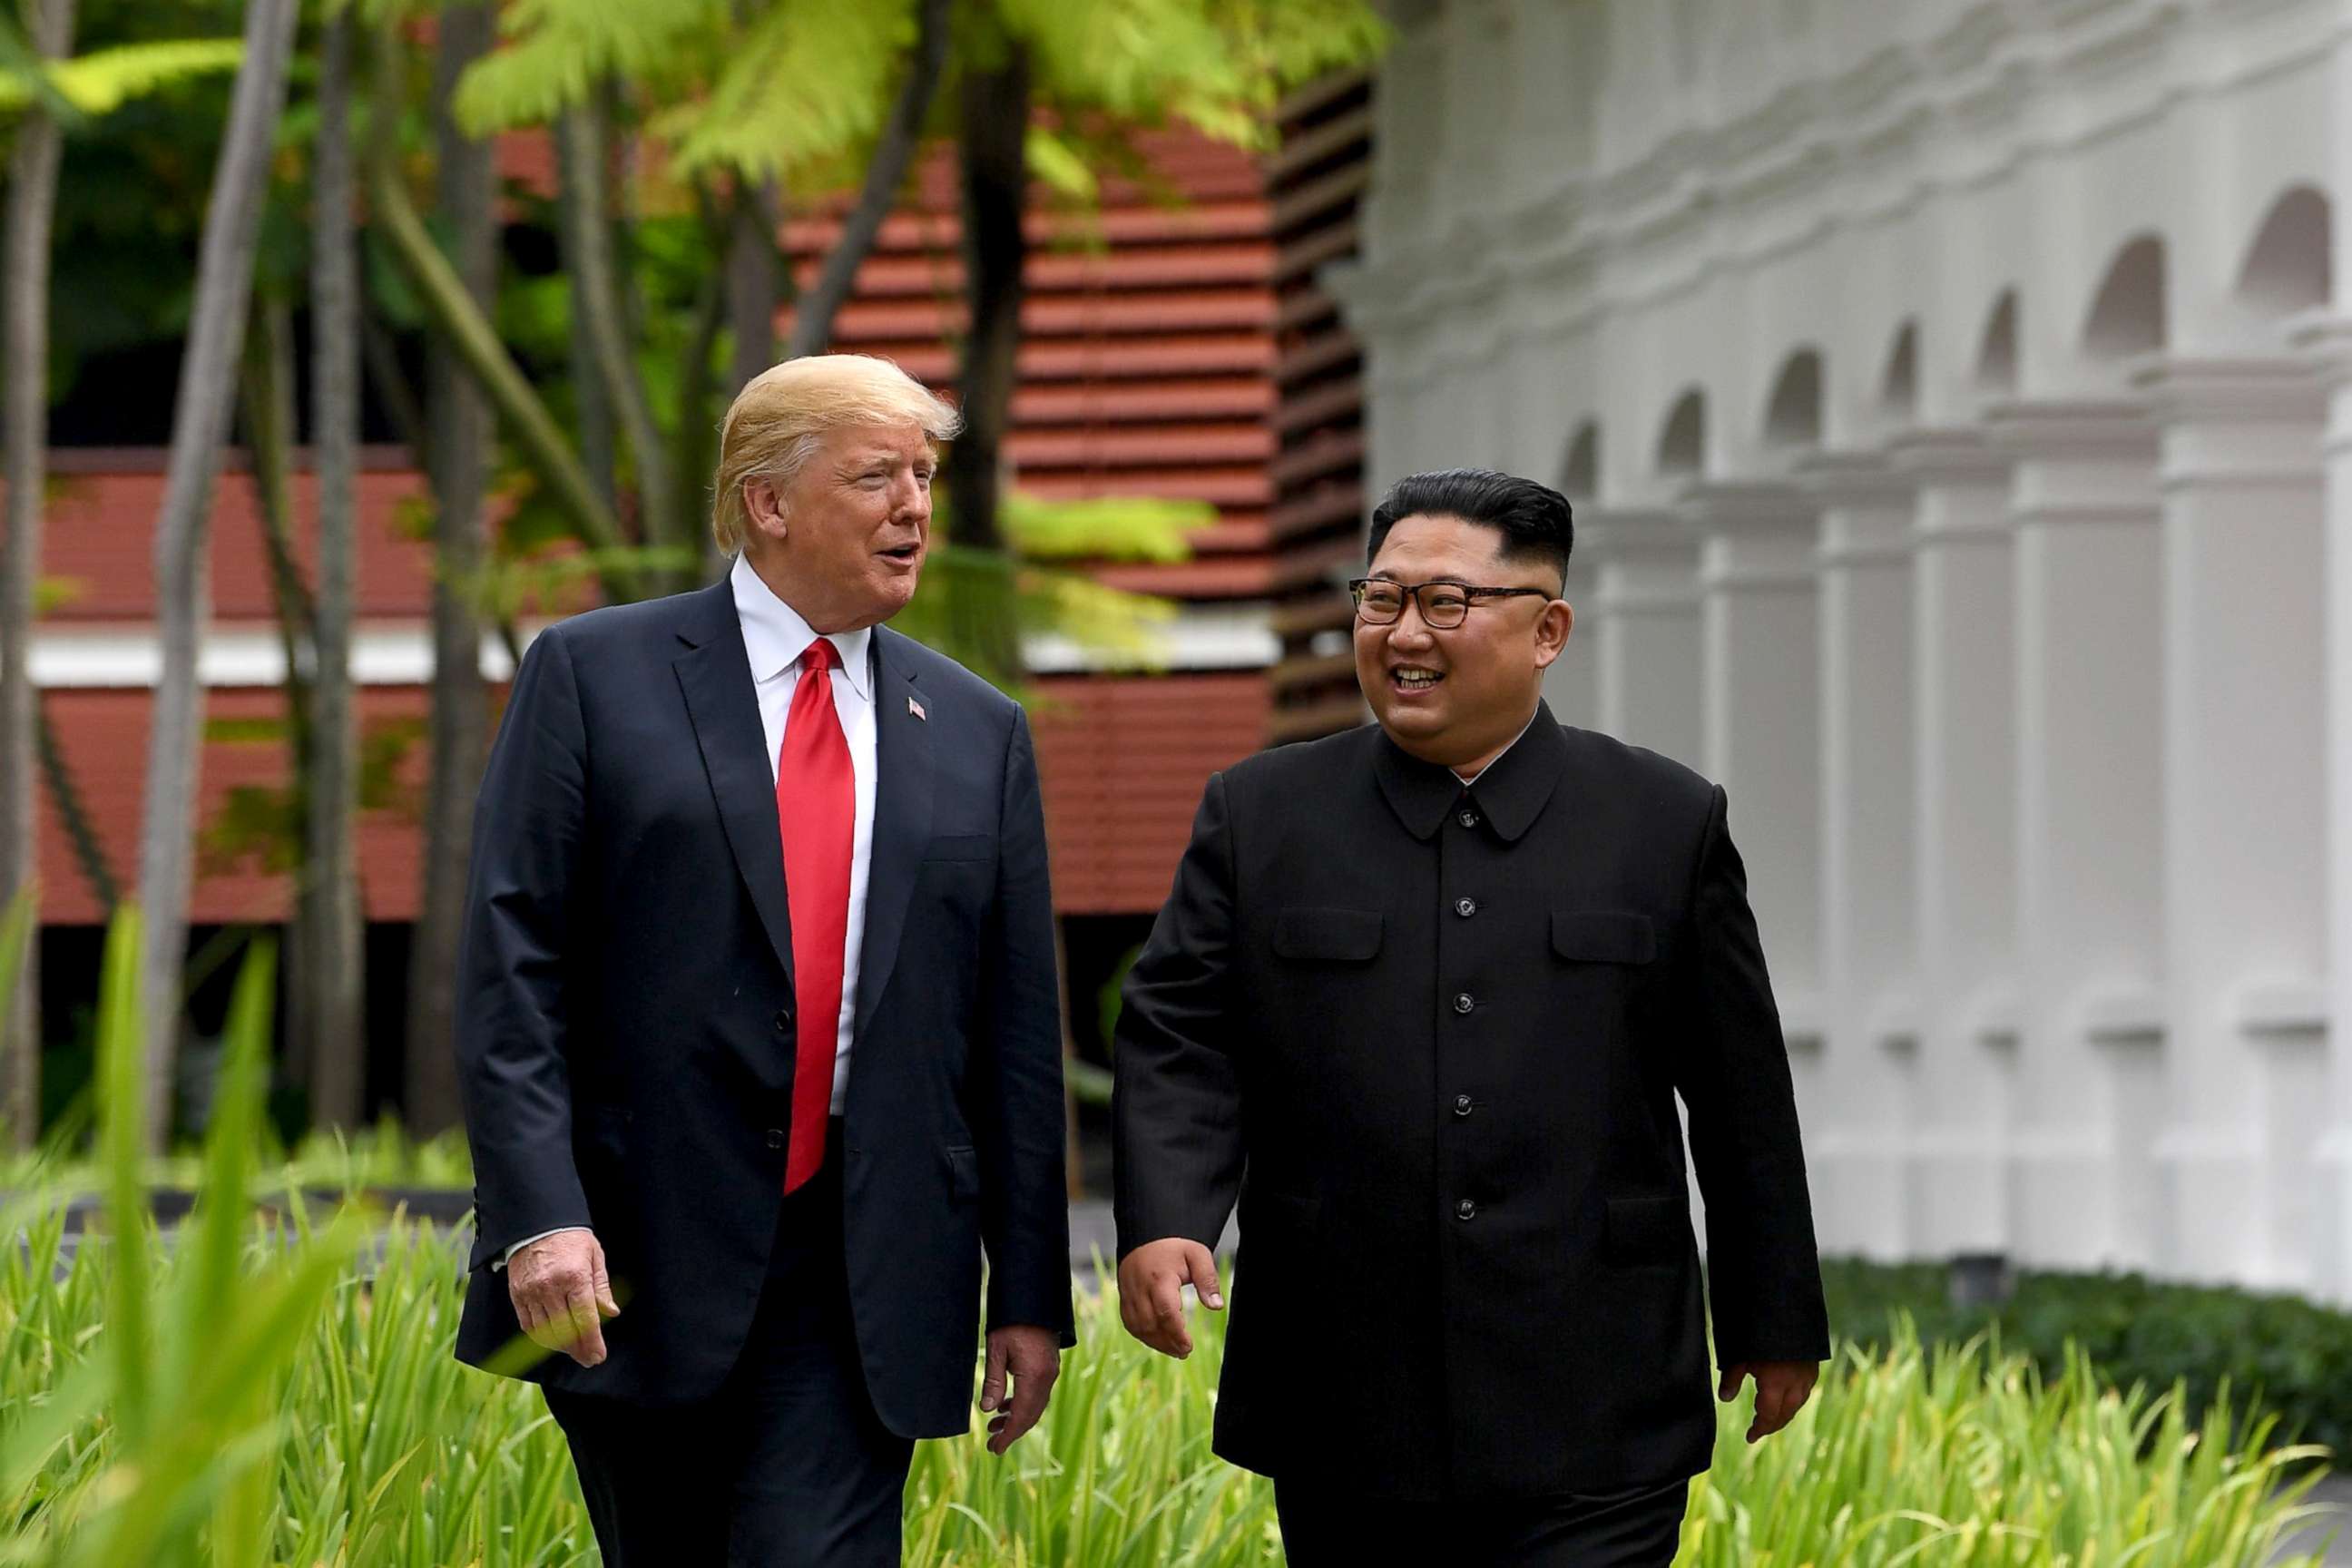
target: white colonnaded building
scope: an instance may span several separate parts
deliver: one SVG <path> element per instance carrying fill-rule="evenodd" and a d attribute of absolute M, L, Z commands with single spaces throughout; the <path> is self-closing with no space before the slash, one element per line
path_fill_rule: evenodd
<path fill-rule="evenodd" d="M 2352 205 L 2352 3 L 2326 0 L 1399 0 L 1394 49 L 1380 69 L 1360 258 L 1326 270 L 1364 348 L 1370 490 L 1412 469 L 1474 463 L 1546 478 L 1577 499 L 1576 632 L 1549 691 L 1559 714 L 1683 759 L 1727 785 L 1789 1034 L 1824 1249 L 1888 1258 L 1998 1251 L 2028 1267 L 2135 1268 L 2352 1300 L 2352 282 L 2336 265 Z"/>

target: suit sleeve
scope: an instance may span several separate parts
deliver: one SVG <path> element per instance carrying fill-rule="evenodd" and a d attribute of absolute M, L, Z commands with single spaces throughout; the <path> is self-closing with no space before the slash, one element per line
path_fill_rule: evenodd
<path fill-rule="evenodd" d="M 535 1234 L 592 1224 L 572 1156 L 565 969 L 586 806 L 587 748 L 581 702 L 569 649 L 558 629 L 535 638 L 518 670 L 476 804 L 465 923 L 459 950 L 455 1035 L 459 1084 L 476 1174 L 476 1236 L 469 1268 L 501 1259 L 510 1246 Z"/>
<path fill-rule="evenodd" d="M 1215 1247 L 1236 1197 L 1244 1163 L 1240 1087 L 1232 1047 L 1231 996 L 1234 944 L 1234 848 L 1224 779 L 1211 777 L 1171 894 L 1125 983 L 1114 1046 L 1114 1157 L 1118 1241 L 1120 1257 L 1150 1241 L 1180 1237 Z"/>
<path fill-rule="evenodd" d="M 1065 1347 L 1075 1344 L 1069 1250 L 1060 993 L 1041 794 L 1027 717 L 1016 711 L 1003 766 L 996 899 L 984 931 L 982 961 L 983 1019 L 977 1037 L 980 1102 L 974 1131 L 982 1168 L 982 1228 L 989 1261 L 988 1324 L 992 1328 L 1028 1324 L 1055 1331 Z"/>
<path fill-rule="evenodd" d="M 1718 1362 L 1821 1360 L 1829 1354 L 1826 1318 L 1796 1109 L 1783 1037 L 1747 890 L 1744 865 L 1727 830 L 1726 792 L 1714 788 L 1695 869 L 1691 900 L 1692 1016 L 1682 1033 L 1676 1082 L 1688 1110 L 1690 1148 L 1706 1205 L 1709 1292 Z"/>

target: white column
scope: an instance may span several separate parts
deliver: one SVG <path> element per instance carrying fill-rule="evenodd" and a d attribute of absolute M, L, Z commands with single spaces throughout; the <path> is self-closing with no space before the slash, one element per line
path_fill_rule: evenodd
<path fill-rule="evenodd" d="M 1575 613 L 1575 622 L 1568 647 L 1544 674 L 1543 695 L 1558 721 L 1583 728 L 1599 728 L 1600 697 L 1597 619 L 1591 615 L 1597 575 L 1588 558 L 1583 516 L 1580 510 L 1563 595 Z"/>
<path fill-rule="evenodd" d="M 1822 1103 L 1820 930 L 1820 705 L 1814 508 L 1788 485 L 1702 483 L 1685 490 L 1681 510 L 1703 536 L 1699 570 L 1704 654 L 1705 730 L 1701 770 L 1727 789 L 1730 828 L 1747 867 L 1749 891 L 1787 1038 L 1801 1113 L 1812 1118 Z"/>
<path fill-rule="evenodd" d="M 1891 465 L 1917 485 L 1913 523 L 1913 732 L 1916 795 L 1913 889 L 1916 900 L 1918 1089 L 1911 1232 L 1914 1252 L 1929 1256 L 2006 1248 L 2010 1242 L 2007 1150 L 2014 1107 L 2017 1011 L 2014 889 L 2016 886 L 2013 540 L 2008 518 L 2008 465 L 1974 429 L 1910 432 L 1889 446 Z"/>
<path fill-rule="evenodd" d="M 2147 366 L 2134 378 L 2160 420 L 2164 652 L 2164 973 L 2168 1000 L 2165 1122 L 2158 1142 L 2158 1266 L 2174 1274 L 2303 1291 L 2315 1286 L 2314 1152 L 2325 1116 L 2325 866 L 2312 847 L 2326 841 L 2321 429 L 2325 394 L 2307 363 L 2269 360 L 2176 361 Z"/>
<path fill-rule="evenodd" d="M 1915 1172 L 1909 1142 L 1918 1117 L 1915 850 L 1912 531 L 1915 484 L 1874 455 L 1821 455 L 1799 466 L 1798 483 L 1821 509 L 1816 558 L 1819 570 L 1821 938 L 1822 1013 L 1826 1030 L 1821 1113 L 1805 1130 L 1823 1247 L 1893 1260 L 1914 1250 Z"/>
<path fill-rule="evenodd" d="M 2163 626 L 2155 430 L 2137 404 L 2038 402 L 2003 405 L 1987 412 L 1993 440 L 2015 458 L 2011 501 L 2016 538 L 2018 942 L 2021 1010 L 2019 1126 L 2015 1139 L 2016 1253 L 2032 1265 L 2147 1267 L 2156 1240 L 2152 1147 L 2161 1111 L 2164 1045 L 2162 740 Z"/>
<path fill-rule="evenodd" d="M 2326 768 L 2327 983 L 2326 1123 L 2317 1149 L 2318 1180 L 2315 1195 L 2315 1294 L 2352 1307 L 2352 319 L 2316 322 L 2302 339 L 2323 365 L 2328 390 L 2324 444 L 2324 616 Z M 2352 46 L 2341 52 L 2345 70 L 2352 72 Z"/>
<path fill-rule="evenodd" d="M 1596 583 L 1590 597 L 1591 648 L 1595 669 L 1597 729 L 1695 766 L 1700 758 L 1702 735 L 1700 630 L 1696 542 L 1672 512 L 1594 510 L 1580 531 L 1580 551 L 1591 551 Z"/>

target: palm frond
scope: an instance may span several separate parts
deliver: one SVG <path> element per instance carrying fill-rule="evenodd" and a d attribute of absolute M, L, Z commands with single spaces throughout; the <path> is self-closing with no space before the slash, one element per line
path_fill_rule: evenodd
<path fill-rule="evenodd" d="M 725 58 L 731 23 L 726 0 L 519 0 L 503 14 L 504 46 L 469 68 L 458 87 L 453 107 L 461 124 L 473 136 L 551 121 L 564 110 L 586 100 L 595 82 L 620 76 L 658 101 L 665 91 L 690 79 L 698 65 Z"/>
<path fill-rule="evenodd" d="M 655 116 L 653 133 L 675 143 L 675 163 L 681 174 L 725 167 L 755 181 L 835 157 L 877 135 L 917 28 L 910 0 L 797 0 L 772 7 L 757 17 L 731 52 L 705 100 Z"/>
<path fill-rule="evenodd" d="M 160 91 L 203 75 L 235 72 L 243 59 L 243 46 L 236 38 L 158 40 L 102 48 L 48 65 L 43 76 L 56 96 L 82 115 L 96 117 L 110 113 L 127 101 Z M 33 100 L 37 84 L 22 69 L 0 75 L 0 111 L 20 110 Z"/>

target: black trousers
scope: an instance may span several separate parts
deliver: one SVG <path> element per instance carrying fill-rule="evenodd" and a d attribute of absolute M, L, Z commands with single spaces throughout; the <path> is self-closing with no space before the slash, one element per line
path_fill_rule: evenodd
<path fill-rule="evenodd" d="M 853 1340 L 840 1223 L 839 1149 L 836 1136 L 822 1172 L 783 1202 L 767 1281 L 741 1357 L 717 1397 L 687 1406 L 650 1406 L 550 1390 L 546 1402 L 568 1440 L 604 1563 L 612 1568 L 896 1568 L 900 1560 L 902 1495 L 913 1444 L 887 1431 L 873 1410 Z"/>
<path fill-rule="evenodd" d="M 1276 1480 L 1276 1500 L 1286 1559 L 1292 1568 L 1427 1562 L 1444 1563 L 1451 1568 L 1671 1568 L 1687 1501 L 1688 1481 L 1598 1495 L 1523 1500 L 1407 1502 Z"/>

